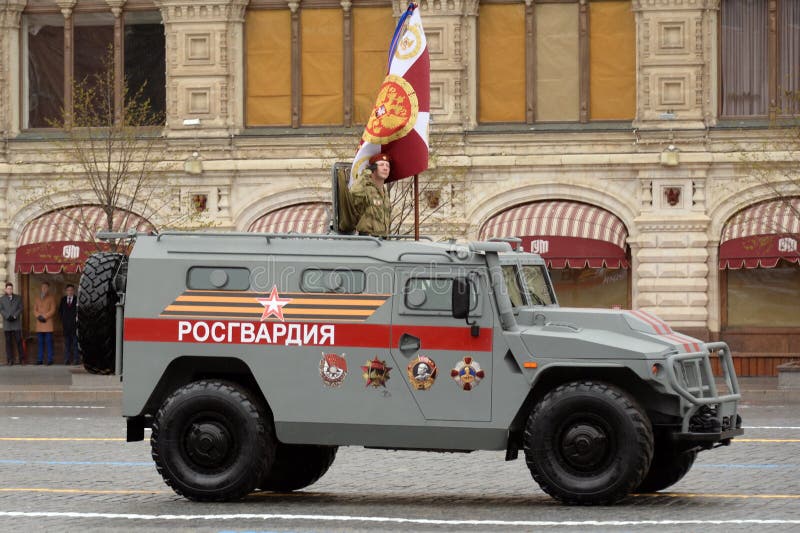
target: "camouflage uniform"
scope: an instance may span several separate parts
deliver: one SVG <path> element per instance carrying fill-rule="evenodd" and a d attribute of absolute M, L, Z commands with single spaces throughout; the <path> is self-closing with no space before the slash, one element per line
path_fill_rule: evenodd
<path fill-rule="evenodd" d="M 372 179 L 370 171 L 364 171 L 349 190 L 354 206 L 359 216 L 355 229 L 360 233 L 381 237 L 388 236 L 391 217 L 391 204 L 385 186 L 378 187 Z"/>

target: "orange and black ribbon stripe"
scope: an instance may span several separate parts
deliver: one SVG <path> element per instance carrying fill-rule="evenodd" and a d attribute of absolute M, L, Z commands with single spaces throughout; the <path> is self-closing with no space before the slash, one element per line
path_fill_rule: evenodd
<path fill-rule="evenodd" d="M 282 307 L 285 321 L 365 321 L 391 296 L 387 294 L 295 293 L 279 293 L 279 298 L 291 298 L 290 302 Z M 164 309 L 160 316 L 256 320 L 260 320 L 265 308 L 256 298 L 269 298 L 270 293 L 243 291 L 215 291 L 187 290 Z M 273 316 L 267 320 L 278 320 Z"/>

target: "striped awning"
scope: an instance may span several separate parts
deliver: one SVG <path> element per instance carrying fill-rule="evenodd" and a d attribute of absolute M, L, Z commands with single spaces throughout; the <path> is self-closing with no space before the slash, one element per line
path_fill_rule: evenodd
<path fill-rule="evenodd" d="M 331 218 L 331 204 L 322 202 L 296 204 L 267 213 L 253 222 L 248 230 L 252 232 L 275 233 L 298 233 L 323 234 L 328 232 Z"/>
<path fill-rule="evenodd" d="M 95 242 L 94 234 L 108 228 L 106 215 L 101 206 L 86 205 L 67 208 L 47 213 L 27 224 L 19 237 L 16 254 L 15 271 L 21 273 L 48 273 L 53 274 L 61 272 L 75 273 L 81 270 L 86 259 L 93 253 L 105 247 L 105 243 Z M 145 232 L 154 231 L 154 226 L 139 215 L 123 210 L 115 210 L 113 225 L 114 231 L 125 231 L 129 229 Z"/>
<path fill-rule="evenodd" d="M 781 259 L 793 263 L 799 261 L 798 243 L 800 239 L 800 198 L 788 198 L 768 201 L 751 206 L 737 213 L 725 224 L 720 241 L 719 262 L 719 269 L 762 268 L 774 268 Z"/>
<path fill-rule="evenodd" d="M 480 230 L 480 239 L 515 237 L 522 239 L 524 250 L 540 254 L 552 268 L 602 268 L 629 268 L 626 249 L 627 230 L 621 220 L 608 211 L 591 205 L 568 201 L 542 201 L 517 206 L 501 213 L 488 220 Z"/>

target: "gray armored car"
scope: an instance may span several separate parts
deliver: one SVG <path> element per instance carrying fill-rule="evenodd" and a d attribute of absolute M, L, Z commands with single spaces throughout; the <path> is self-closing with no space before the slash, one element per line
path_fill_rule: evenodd
<path fill-rule="evenodd" d="M 166 232 L 159 235 L 137 235 L 130 256 L 107 252 L 96 254 L 87 261 L 79 292 L 79 341 L 89 370 L 119 376 L 123 381 L 123 405 L 128 441 L 143 440 L 145 427 L 152 427 L 152 456 L 162 477 L 177 493 L 195 501 L 238 500 L 254 490 L 291 491 L 311 485 L 329 469 L 340 445 L 439 452 L 504 451 L 506 460 L 515 460 L 521 449 L 534 480 L 552 497 L 569 504 L 609 504 L 633 492 L 657 491 L 676 483 L 691 467 L 698 452 L 727 444 L 742 431 L 737 408 L 740 397 L 729 348 L 723 342 L 707 343 L 675 332 L 660 319 L 644 311 L 561 308 L 558 304 L 544 261 L 536 255 L 514 251 L 508 242 L 475 242 L 468 245 L 379 239 L 367 236 Z M 723 376 L 713 376 L 711 358 L 719 358 Z M 458 461 L 448 453 L 440 461 Z"/>

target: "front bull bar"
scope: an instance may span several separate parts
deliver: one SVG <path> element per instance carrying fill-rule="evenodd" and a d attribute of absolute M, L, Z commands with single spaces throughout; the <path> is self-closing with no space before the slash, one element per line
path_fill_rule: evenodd
<path fill-rule="evenodd" d="M 702 436 L 697 433 L 689 433 L 689 423 L 691 416 L 703 406 L 717 405 L 716 416 L 722 427 L 723 418 L 727 416 L 733 419 L 732 427 L 720 432 L 702 435 L 704 440 L 724 439 L 743 433 L 741 429 L 736 427 L 736 408 L 741 396 L 730 349 L 725 342 L 706 343 L 706 350 L 694 353 L 676 354 L 667 357 L 665 368 L 671 387 L 689 404 L 684 407 L 682 430 L 685 438 Z M 714 352 L 718 355 L 728 393 L 720 397 L 711 366 L 710 354 Z M 680 379 L 676 371 L 676 367 L 681 369 L 684 379 Z"/>

